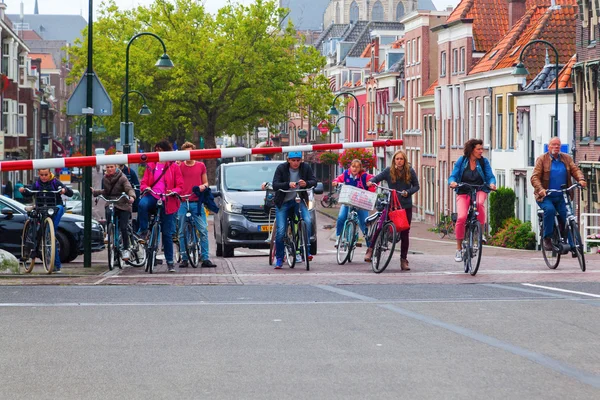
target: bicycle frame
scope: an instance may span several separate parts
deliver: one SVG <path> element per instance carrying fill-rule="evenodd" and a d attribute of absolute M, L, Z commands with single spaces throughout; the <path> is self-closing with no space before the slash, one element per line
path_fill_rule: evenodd
<path fill-rule="evenodd" d="M 154 217 L 150 219 L 148 229 L 150 233 L 150 238 L 146 243 L 146 247 L 148 254 L 148 258 L 146 272 L 153 273 L 154 268 L 156 261 L 156 256 L 161 233 L 161 216 L 164 211 L 166 198 L 168 196 L 179 196 L 175 191 L 167 194 L 163 193 L 158 193 L 150 188 L 146 188 L 142 194 L 142 196 L 152 193 L 159 196 L 156 205 L 156 213 Z"/>
<path fill-rule="evenodd" d="M 382 211 L 378 211 L 369 217 L 369 219 L 374 219 L 377 215 L 378 221 L 374 230 L 367 229 L 367 233 L 368 241 L 372 247 L 375 241 L 375 240 L 380 233 L 382 229 L 384 224 L 388 221 L 389 208 L 391 200 L 391 194 L 396 190 L 386 188 L 380 185 L 374 184 L 378 189 L 386 192 L 386 199 L 380 202 L 384 207 Z"/>
<path fill-rule="evenodd" d="M 575 188 L 581 186 L 577 183 L 576 183 L 567 188 L 561 189 L 548 189 L 545 193 L 561 193 L 567 210 L 566 219 L 562 230 L 560 229 L 560 225 L 558 213 L 555 214 L 554 219 L 554 224 L 557 228 L 557 232 L 559 236 L 559 243 L 553 244 L 560 254 L 566 254 L 571 250 L 571 246 L 568 242 L 569 233 L 568 232 L 570 223 L 573 222 L 577 225 L 577 220 L 572 210 L 570 194 L 569 192 Z M 575 238 L 571 239 L 575 241 Z"/>

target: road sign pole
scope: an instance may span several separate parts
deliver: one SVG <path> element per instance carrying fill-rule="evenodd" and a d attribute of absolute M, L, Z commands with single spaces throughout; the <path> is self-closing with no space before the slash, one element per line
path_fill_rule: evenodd
<path fill-rule="evenodd" d="M 87 87 L 86 106 L 87 110 L 86 121 L 86 156 L 92 156 L 92 136 L 93 114 L 93 84 L 94 80 L 93 63 L 93 0 L 89 0 L 88 29 L 88 48 L 87 79 Z M 84 204 L 84 267 L 91 267 L 91 230 L 92 226 L 91 199 L 92 194 L 89 189 L 93 186 L 92 177 L 92 171 L 91 167 L 84 167 L 84 185 L 83 196 Z"/>

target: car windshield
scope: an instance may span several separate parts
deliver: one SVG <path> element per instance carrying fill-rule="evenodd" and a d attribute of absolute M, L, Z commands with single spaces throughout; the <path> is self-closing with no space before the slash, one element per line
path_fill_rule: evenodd
<path fill-rule="evenodd" d="M 23 204 L 12 199 L 7 197 L 1 196 L 2 202 L 9 204 L 12 207 L 19 210 L 19 211 L 24 212 L 24 206 Z M 2 210 L 4 207 L 4 205 L 2 205 L 1 208 Z"/>
<path fill-rule="evenodd" d="M 69 198 L 68 199 L 68 200 L 77 201 L 81 201 L 82 199 L 80 192 L 77 190 L 73 190 L 73 196 Z"/>
<path fill-rule="evenodd" d="M 278 164 L 278 163 L 261 164 L 257 163 L 256 166 L 247 164 L 237 166 L 233 164 L 228 165 L 224 172 L 224 185 L 226 189 L 234 191 L 260 191 L 262 182 L 271 182 Z"/>

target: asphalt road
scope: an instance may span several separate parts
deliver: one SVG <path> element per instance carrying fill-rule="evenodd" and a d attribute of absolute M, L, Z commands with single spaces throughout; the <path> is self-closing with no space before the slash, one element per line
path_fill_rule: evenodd
<path fill-rule="evenodd" d="M 2 376 L 0 399 L 95 399 L 118 398 L 136 399 L 197 398 L 226 399 L 359 399 L 372 398 L 433 399 L 589 399 L 600 398 L 600 283 L 529 285 L 516 284 L 426 285 L 292 285 L 154 286 L 32 286 L 0 287 L 0 312 L 4 342 L 0 352 Z"/>

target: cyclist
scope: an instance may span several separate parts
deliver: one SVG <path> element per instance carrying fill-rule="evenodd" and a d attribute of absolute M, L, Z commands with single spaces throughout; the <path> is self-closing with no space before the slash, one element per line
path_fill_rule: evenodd
<path fill-rule="evenodd" d="M 496 190 L 496 180 L 491 168 L 489 161 L 483 155 L 483 141 L 479 139 L 471 139 L 465 143 L 463 154 L 456 162 L 452 173 L 448 179 L 449 186 L 453 189 L 457 187 L 458 183 L 466 183 L 471 185 L 484 186 L 482 189 L 477 191 L 477 203 L 478 219 L 483 228 L 486 221 L 485 206 L 485 201 L 490 190 Z M 465 229 L 467 216 L 470 204 L 470 188 L 466 187 L 456 189 L 457 193 L 456 199 L 457 213 L 457 219 L 455 228 L 456 246 L 455 262 L 460 262 L 463 260 L 462 255 L 462 244 L 465 234 Z"/>
<path fill-rule="evenodd" d="M 405 152 L 401 150 L 397 150 L 392 157 L 393 163 L 392 167 L 388 167 L 376 176 L 370 179 L 367 185 L 369 187 L 384 180 L 387 182 L 389 188 L 396 190 L 400 197 L 399 199 L 402 207 L 406 210 L 406 214 L 409 224 L 412 222 L 412 200 L 411 196 L 417 192 L 420 188 L 418 179 L 415 170 L 410 166 Z M 409 246 L 409 233 L 410 229 L 400 232 L 401 248 L 401 270 L 405 271 L 409 271 L 409 262 L 407 258 Z M 373 253 L 373 249 L 370 245 L 365 256 L 365 261 L 370 262 Z"/>
<path fill-rule="evenodd" d="M 296 194 L 293 189 L 301 188 L 304 189 L 316 186 L 317 180 L 309 164 L 302 162 L 302 152 L 296 151 L 288 153 L 287 162 L 280 164 L 277 168 L 274 175 L 272 184 L 273 188 L 276 192 L 274 201 L 276 209 L 276 219 L 277 223 L 276 232 L 276 260 L 275 269 L 281 269 L 283 264 L 284 250 L 283 240 L 287 227 L 287 217 L 290 211 L 295 209 L 298 205 L 295 201 Z M 308 193 L 303 191 L 298 194 L 302 200 L 299 205 L 300 211 L 308 229 L 308 236 L 310 239 L 312 223 L 310 213 L 307 208 L 308 198 Z M 293 190 L 287 194 L 278 190 L 289 190 Z"/>
<path fill-rule="evenodd" d="M 31 190 L 38 191 L 55 191 L 60 190 L 60 193 L 52 194 L 55 198 L 56 202 L 56 212 L 52 218 L 56 230 L 65 211 L 62 198 L 63 194 L 68 197 L 74 196 L 72 189 L 66 186 L 58 179 L 54 175 L 49 168 L 38 169 L 38 179 L 31 185 Z M 62 266 L 59 255 L 59 246 L 56 246 L 54 269 L 54 273 L 60 273 Z M 19 190 L 26 199 L 34 195 L 26 191 L 24 187 L 19 188 Z"/>
<path fill-rule="evenodd" d="M 151 188 L 154 192 L 167 194 L 173 192 L 182 193 L 184 183 L 180 168 L 173 162 L 148 162 L 140 187 L 142 192 L 147 188 Z M 175 272 L 174 265 L 173 236 L 175 229 L 175 215 L 178 211 L 180 207 L 180 199 L 176 196 L 168 196 L 165 201 L 164 214 L 161 219 L 162 241 L 164 248 L 164 253 L 169 272 Z M 147 239 L 147 233 L 149 218 L 149 213 L 155 211 L 157 202 L 160 196 L 149 193 L 141 198 L 138 208 L 138 218 L 140 235 L 143 239 Z M 154 148 L 156 152 L 168 151 L 172 151 L 171 145 L 167 140 L 162 140 L 157 143 Z"/>
<path fill-rule="evenodd" d="M 335 188 L 340 183 L 347 185 L 354 186 L 365 190 L 374 191 L 375 187 L 368 188 L 366 182 L 374 176 L 365 172 L 361 160 L 353 159 L 349 168 L 331 182 Z M 336 236 L 337 238 L 335 247 L 338 247 L 338 241 L 343 229 L 350 207 L 346 205 L 342 205 L 340 209 L 336 225 Z M 366 237 L 366 225 L 365 220 L 369 214 L 367 210 L 357 209 L 360 228 Z M 365 245 L 369 246 L 368 241 Z"/>
<path fill-rule="evenodd" d="M 114 211 L 119 221 L 119 227 L 121 235 L 123 247 L 121 255 L 123 261 L 128 261 L 130 257 L 129 250 L 129 236 L 127 230 L 132 211 L 132 205 L 136 197 L 136 194 L 125 174 L 114 164 L 109 164 L 105 166 L 105 171 L 102 184 L 102 189 L 97 190 L 91 188 L 94 197 L 101 195 L 110 200 L 120 197 L 123 192 L 129 196 L 129 200 L 122 198 L 114 205 Z M 108 203 L 105 207 L 108 208 Z"/>
<path fill-rule="evenodd" d="M 561 193 L 554 193 L 546 194 L 546 189 L 561 189 L 561 185 L 571 186 L 571 176 L 582 186 L 586 188 L 586 182 L 584 179 L 584 175 L 569 155 L 560 151 L 561 141 L 557 136 L 550 139 L 548 146 L 548 152 L 540 156 L 536 160 L 534 170 L 530 180 L 534 189 L 534 193 L 537 204 L 544 212 L 544 221 L 543 246 L 546 251 L 552 251 L 552 243 L 551 239 L 554 225 L 554 217 L 558 211 L 561 222 L 564 223 L 566 219 L 567 210 Z M 576 257 L 575 252 L 572 257 Z"/>
<path fill-rule="evenodd" d="M 193 191 L 194 186 L 198 186 L 200 192 L 204 192 L 209 188 L 206 167 L 203 162 L 192 160 L 187 160 L 179 164 L 179 165 L 184 182 L 181 194 L 186 195 L 191 194 L 189 201 L 189 206 L 194 226 L 200 234 L 201 261 L 202 260 L 201 268 L 213 268 L 217 266 L 211 262 L 209 258 L 208 228 L 206 219 L 206 215 L 197 195 Z M 186 204 L 182 202 L 178 212 L 178 216 L 180 223 L 178 232 L 180 244 L 184 244 L 184 226 L 183 222 L 188 209 Z M 189 266 L 187 251 L 181 251 L 182 262 L 178 267 L 185 268 Z M 185 142 L 180 149 L 183 151 L 188 151 L 193 150 L 197 147 L 191 142 Z"/>
<path fill-rule="evenodd" d="M 137 212 L 139 202 L 140 198 L 140 190 L 139 188 L 140 184 L 139 179 L 136 172 L 127 165 L 126 164 L 122 164 L 117 166 L 126 177 L 130 183 L 135 192 L 136 197 L 134 202 L 132 205 L 132 212 Z M 114 154 L 120 155 L 124 153 L 121 151 L 118 151 Z"/>

